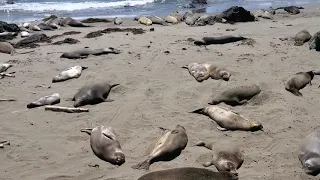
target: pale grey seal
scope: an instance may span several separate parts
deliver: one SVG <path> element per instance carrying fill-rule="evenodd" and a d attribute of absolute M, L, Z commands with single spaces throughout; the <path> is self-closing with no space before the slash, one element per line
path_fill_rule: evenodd
<path fill-rule="evenodd" d="M 229 81 L 231 74 L 231 73 L 227 71 L 223 68 L 220 68 L 214 65 L 206 63 L 191 63 L 182 67 L 183 68 L 188 69 L 190 75 L 194 77 L 198 82 L 201 82 L 208 79 L 210 77 L 213 79 L 218 80 L 223 79 L 221 80 L 228 81 Z"/>
<path fill-rule="evenodd" d="M 35 101 L 28 104 L 27 103 L 27 108 L 33 108 L 42 106 L 47 105 L 52 105 L 60 103 L 60 95 L 58 93 L 54 93 L 54 94 L 47 96 L 42 97 Z"/>
<path fill-rule="evenodd" d="M 66 69 L 62 71 L 59 75 L 55 76 L 52 80 L 52 83 L 65 81 L 69 79 L 76 78 L 80 77 L 82 70 L 86 69 L 89 67 L 82 66 L 76 65 L 78 66 L 74 66 Z"/>

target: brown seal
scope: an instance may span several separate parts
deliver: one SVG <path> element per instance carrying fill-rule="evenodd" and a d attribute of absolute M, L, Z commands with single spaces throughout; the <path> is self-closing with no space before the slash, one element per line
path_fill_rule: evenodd
<path fill-rule="evenodd" d="M 13 55 L 15 51 L 14 48 L 10 43 L 6 42 L 0 42 L 0 53 L 10 54 Z"/>
<path fill-rule="evenodd" d="M 261 130 L 264 128 L 263 127 L 260 123 L 252 121 L 249 120 L 238 113 L 233 111 L 230 109 L 213 105 L 211 105 L 204 108 L 201 108 L 191 112 L 192 113 L 202 114 L 208 116 L 218 124 L 217 129 L 223 131 L 229 130 L 233 131 L 237 130 L 248 131 L 256 131 Z"/>
<path fill-rule="evenodd" d="M 203 142 L 205 141 L 200 141 L 195 145 L 199 146 L 203 146 L 213 151 L 213 158 L 210 162 L 206 162 L 203 166 L 208 167 L 214 164 L 218 171 L 227 171 L 232 173 L 238 175 L 238 171 L 236 171 L 240 168 L 244 161 L 244 157 L 242 153 L 238 147 L 232 145 L 227 147 L 223 149 L 219 146 L 215 147 L 214 148 L 213 143 Z"/>
<path fill-rule="evenodd" d="M 151 164 L 154 162 L 162 160 L 171 160 L 180 155 L 181 151 L 187 146 L 188 140 L 188 136 L 187 136 L 185 128 L 183 126 L 177 125 L 175 129 L 170 131 L 165 134 L 158 140 L 153 149 L 146 160 L 131 167 L 134 169 L 144 169 L 148 170 Z"/>
<path fill-rule="evenodd" d="M 293 77 L 288 80 L 285 86 L 285 89 L 290 92 L 297 96 L 302 96 L 302 93 L 299 92 L 300 89 L 302 89 L 308 84 L 312 85 L 311 82 L 312 78 L 313 80 L 314 75 L 313 71 L 309 71 L 307 72 L 302 72 L 296 73 Z"/>
<path fill-rule="evenodd" d="M 311 38 L 312 37 L 310 33 L 306 30 L 303 30 L 301 31 L 295 35 L 294 40 L 295 41 L 294 45 L 297 46 L 301 46 L 306 42 L 308 42 Z"/>
<path fill-rule="evenodd" d="M 120 144 L 118 140 L 115 132 L 113 128 L 112 127 L 98 126 L 93 129 L 89 128 L 82 129 L 81 132 L 85 132 L 90 135 L 90 145 L 95 155 L 99 158 L 114 165 L 122 165 L 125 161 L 125 156 L 121 148 Z"/>
<path fill-rule="evenodd" d="M 189 73 L 199 82 L 201 82 L 208 79 L 210 77 L 213 79 L 217 80 L 221 79 L 227 81 L 228 81 L 231 75 L 232 74 L 228 72 L 222 68 L 206 63 L 200 63 L 202 64 L 196 63 L 191 63 L 191 64 L 183 66 L 182 68 L 188 69 Z"/>
<path fill-rule="evenodd" d="M 144 175 L 139 178 L 138 180 L 239 180 L 238 176 L 235 175 L 229 172 L 215 172 L 211 170 L 203 168 L 187 167 L 183 167 L 181 168 L 176 168 L 158 171 L 155 171 Z"/>

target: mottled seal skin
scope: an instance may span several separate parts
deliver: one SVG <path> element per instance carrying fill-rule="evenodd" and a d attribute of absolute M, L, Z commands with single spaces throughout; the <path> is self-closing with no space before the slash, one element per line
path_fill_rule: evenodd
<path fill-rule="evenodd" d="M 121 53 L 121 51 L 117 49 L 110 47 L 108 48 L 102 48 L 96 49 L 84 48 L 76 50 L 70 52 L 66 52 L 61 55 L 60 58 L 76 59 L 80 58 L 84 58 L 90 55 L 94 55 L 96 56 L 104 54 L 117 54 Z"/>
<path fill-rule="evenodd" d="M 218 104 L 222 102 L 232 106 L 241 105 L 247 103 L 248 101 L 249 100 L 261 92 L 261 91 L 260 87 L 254 84 L 253 85 L 245 86 L 240 86 L 226 90 L 214 97 L 212 101 L 207 104 L 214 105 Z"/>
<path fill-rule="evenodd" d="M 301 46 L 306 42 L 308 42 L 311 38 L 312 37 L 310 33 L 306 30 L 303 30 L 301 31 L 295 35 L 294 39 L 295 43 L 294 45 L 297 46 Z"/>
<path fill-rule="evenodd" d="M 244 161 L 244 157 L 240 149 L 236 146 L 230 145 L 226 148 L 223 149 L 219 147 L 214 147 L 213 143 L 210 142 L 200 141 L 195 144 L 198 146 L 203 146 L 213 151 L 213 156 L 212 160 L 203 164 L 203 166 L 208 167 L 212 165 L 216 167 L 218 171 L 227 171 L 232 173 L 236 175 L 238 175 L 238 171 L 236 171 L 240 168 Z"/>
<path fill-rule="evenodd" d="M 83 106 L 89 104 L 93 105 L 96 104 L 103 102 L 111 102 L 115 100 L 107 99 L 107 98 L 112 88 L 118 86 L 119 84 L 110 85 L 109 83 L 103 82 L 99 82 L 101 83 L 96 83 L 85 85 L 75 94 L 72 100 L 72 101 L 76 101 L 74 103 L 74 107 L 75 107 Z"/>
<path fill-rule="evenodd" d="M 203 168 L 185 167 L 181 167 L 183 168 L 176 168 L 158 171 L 155 171 L 144 175 L 137 179 L 140 180 L 239 180 L 238 176 L 235 175 L 229 172 L 215 172 L 211 170 Z"/>
<path fill-rule="evenodd" d="M 210 76 L 212 79 L 219 80 L 221 79 L 225 81 L 229 81 L 231 74 L 222 68 L 219 68 L 216 66 L 206 63 L 198 64 L 200 63 L 191 63 L 191 64 L 183 66 L 182 68 L 188 69 L 189 73 L 199 82 L 201 82 L 208 79 Z"/>
<path fill-rule="evenodd" d="M 76 78 L 80 77 L 82 70 L 86 69 L 89 67 L 79 66 L 75 66 L 68 68 L 62 71 L 59 75 L 55 76 L 52 80 L 52 83 L 60 82 L 65 81 L 69 79 Z"/>
<path fill-rule="evenodd" d="M 303 139 L 299 149 L 298 157 L 302 165 L 302 166 L 306 173 L 311 175 L 316 176 L 320 173 L 320 129 L 318 129 L 308 135 Z"/>
<path fill-rule="evenodd" d="M 177 125 L 175 129 L 168 132 L 161 137 L 157 142 L 154 147 L 154 148 L 145 161 L 144 161 L 133 166 L 131 167 L 134 169 L 144 169 L 148 170 L 151 164 L 154 162 L 162 160 L 171 160 L 180 155 L 181 151 L 187 146 L 188 140 L 188 136 L 187 136 L 185 128 L 183 126 Z"/>
<path fill-rule="evenodd" d="M 88 128 L 82 129 L 81 132 L 85 132 L 90 135 L 90 145 L 92 150 L 97 157 L 102 160 L 111 163 L 111 164 L 121 166 L 124 162 L 125 164 L 125 155 L 122 150 L 121 146 L 118 140 L 116 133 L 112 127 L 99 126 L 92 129 Z"/>
<path fill-rule="evenodd" d="M 209 117 L 213 120 L 218 124 L 217 129 L 221 131 L 225 131 L 227 130 L 234 131 L 238 130 L 247 131 L 254 131 L 263 130 L 263 126 L 260 123 L 252 121 L 249 120 L 238 113 L 226 108 L 214 105 L 209 105 L 211 106 L 204 107 L 191 112 L 191 113 L 195 113 L 204 115 Z"/>
<path fill-rule="evenodd" d="M 311 82 L 314 77 L 314 75 L 313 71 L 310 71 L 306 72 L 302 72 L 296 73 L 293 77 L 288 80 L 285 86 L 285 89 L 293 94 L 297 96 L 303 96 L 301 95 L 303 94 L 298 91 L 302 89 L 308 84 L 312 85 Z"/>
<path fill-rule="evenodd" d="M 194 44 L 197 45 L 204 45 L 219 44 L 223 44 L 235 42 L 247 39 L 247 38 L 241 36 L 229 35 L 224 35 L 226 36 L 214 37 L 203 37 L 201 41 L 194 41 Z"/>
<path fill-rule="evenodd" d="M 10 54 L 13 55 L 15 50 L 14 49 L 14 48 L 10 43 L 6 42 L 0 42 L 0 53 Z"/>
<path fill-rule="evenodd" d="M 52 105 L 60 103 L 60 95 L 58 93 L 54 93 L 54 94 L 47 96 L 42 97 L 35 101 L 28 104 L 27 103 L 27 108 L 33 108 L 42 106 L 47 105 Z"/>

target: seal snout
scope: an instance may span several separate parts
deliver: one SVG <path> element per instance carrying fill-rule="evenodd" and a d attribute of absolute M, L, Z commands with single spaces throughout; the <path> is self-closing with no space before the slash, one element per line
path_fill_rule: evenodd
<path fill-rule="evenodd" d="M 115 154 L 114 152 L 114 157 L 115 155 L 114 160 L 114 164 L 119 165 L 119 166 L 123 164 L 124 162 L 125 164 L 125 155 L 124 154 L 120 152 L 116 152 Z"/>

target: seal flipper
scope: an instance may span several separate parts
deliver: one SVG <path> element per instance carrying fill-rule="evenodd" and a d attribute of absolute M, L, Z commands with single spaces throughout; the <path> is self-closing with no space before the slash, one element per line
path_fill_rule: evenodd
<path fill-rule="evenodd" d="M 185 65 L 180 68 L 188 69 L 188 65 Z"/>
<path fill-rule="evenodd" d="M 205 143 L 204 141 L 200 141 L 196 143 L 196 146 L 202 146 L 210 150 L 214 149 L 213 148 L 213 144 L 211 143 Z"/>
<path fill-rule="evenodd" d="M 109 99 L 104 99 L 103 102 L 113 102 L 115 100 Z"/>
<path fill-rule="evenodd" d="M 88 67 L 86 66 L 81 66 L 82 68 L 82 70 L 88 69 Z"/>
<path fill-rule="evenodd" d="M 149 170 L 149 168 L 151 164 L 151 160 L 148 159 L 144 161 L 133 166 L 131 167 L 134 169 L 142 169 Z"/>
<path fill-rule="evenodd" d="M 110 86 L 112 87 L 110 88 L 113 88 L 121 84 L 114 84 Z"/>
<path fill-rule="evenodd" d="M 220 126 L 217 126 L 217 129 L 221 131 L 227 131 L 227 129 Z"/>
<path fill-rule="evenodd" d="M 201 164 L 205 167 L 208 167 L 213 165 L 212 161 L 208 161 L 208 162 Z"/>
<path fill-rule="evenodd" d="M 87 133 L 89 135 L 91 135 L 91 133 L 93 129 L 91 128 L 86 128 L 82 129 L 79 131 Z"/>
<path fill-rule="evenodd" d="M 200 108 L 200 109 L 195 110 L 189 113 L 191 113 L 204 114 L 204 108 Z"/>

